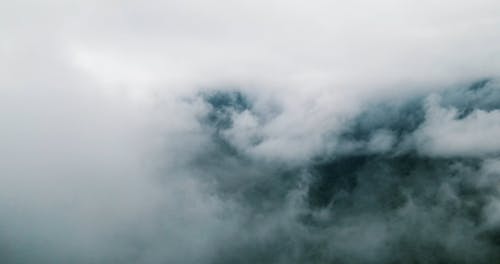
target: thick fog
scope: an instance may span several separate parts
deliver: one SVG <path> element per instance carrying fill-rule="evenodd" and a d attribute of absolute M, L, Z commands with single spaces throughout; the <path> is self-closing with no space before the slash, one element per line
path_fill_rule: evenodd
<path fill-rule="evenodd" d="M 465 1 L 396 0 L 366 1 L 203 1 L 199 0 L 93 1 L 22 0 L 0 2 L 0 263 L 132 263 L 143 264 L 170 263 L 192 264 L 267 263 L 285 264 L 302 263 L 500 263 L 500 7 L 500 2 L 491 0 Z"/>

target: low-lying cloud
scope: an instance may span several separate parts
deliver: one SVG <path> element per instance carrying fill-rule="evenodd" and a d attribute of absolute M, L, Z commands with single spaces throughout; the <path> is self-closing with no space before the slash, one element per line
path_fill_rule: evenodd
<path fill-rule="evenodd" d="M 80 1 L 68 2 L 48 0 L 6 2 L 0 10 L 0 182 L 0 263 L 383 263 L 497 263 L 500 258 L 500 142 L 500 100 L 498 28 L 500 15 L 497 1 L 365 1 L 169 1 Z"/>

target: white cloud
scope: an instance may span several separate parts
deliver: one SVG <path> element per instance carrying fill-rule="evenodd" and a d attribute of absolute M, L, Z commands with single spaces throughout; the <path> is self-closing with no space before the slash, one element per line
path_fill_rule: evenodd
<path fill-rule="evenodd" d="M 500 134 L 500 111 L 496 110 L 488 111 L 476 110 L 460 120 L 457 110 L 451 107 L 447 108 L 440 106 L 438 97 L 430 97 L 427 103 L 426 121 L 416 133 L 416 146 L 421 152 L 432 155 L 441 156 L 478 156 L 496 154 L 500 153 L 500 144 L 497 139 Z"/>

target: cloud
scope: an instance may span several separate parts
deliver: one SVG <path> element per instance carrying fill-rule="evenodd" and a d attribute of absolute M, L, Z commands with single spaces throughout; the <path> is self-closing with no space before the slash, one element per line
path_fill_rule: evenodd
<path fill-rule="evenodd" d="M 0 253 L 1 263 L 384 263 L 491 263 L 498 259 L 498 149 L 497 141 L 500 98 L 498 83 L 498 1 L 338 1 L 140 1 L 23 1 L 1 3 L 0 14 L 0 177 Z"/>
<path fill-rule="evenodd" d="M 463 118 L 459 119 L 457 110 L 454 108 L 449 109 L 441 108 L 437 98 L 433 98 L 428 101 L 427 117 L 426 121 L 417 133 L 417 143 L 422 151 L 432 155 L 455 156 L 470 156 L 493 155 L 497 154 L 500 150 L 500 145 L 496 145 L 496 135 L 500 132 L 500 128 L 497 124 L 500 119 L 500 113 L 497 109 L 489 112 L 481 110 L 474 110 Z"/>

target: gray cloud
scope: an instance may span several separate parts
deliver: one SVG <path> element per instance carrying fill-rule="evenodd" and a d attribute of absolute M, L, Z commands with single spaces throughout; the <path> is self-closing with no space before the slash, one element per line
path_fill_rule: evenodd
<path fill-rule="evenodd" d="M 494 1 L 367 1 L 229 1 L 207 2 L 191 0 L 185 1 L 98 1 L 19 1 L 1 4 L 0 13 L 0 218 L 0 263 L 496 263 L 499 258 L 499 145 L 495 137 L 499 132 L 500 90 L 498 83 L 498 3 Z"/>

